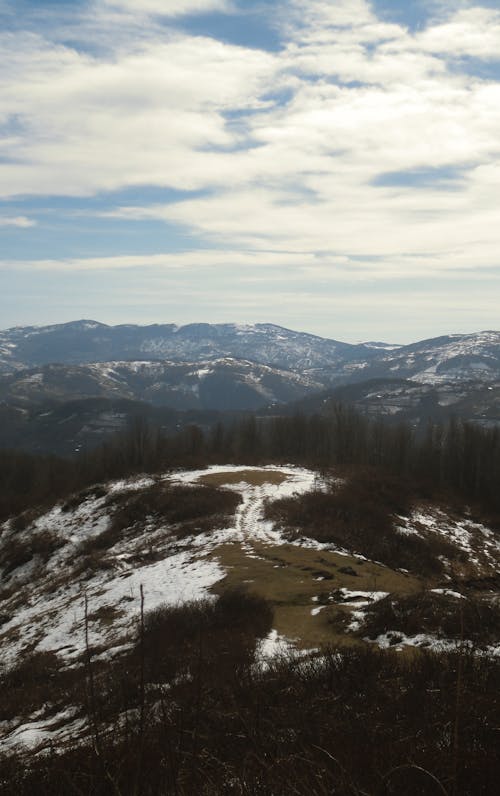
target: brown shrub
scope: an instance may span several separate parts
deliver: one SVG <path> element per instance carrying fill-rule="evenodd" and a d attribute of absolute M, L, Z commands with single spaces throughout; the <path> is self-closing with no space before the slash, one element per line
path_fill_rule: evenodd
<path fill-rule="evenodd" d="M 207 486 L 156 485 L 131 496 L 123 504 L 123 495 L 113 499 L 112 504 L 118 502 L 118 507 L 114 514 L 111 526 L 106 537 L 110 541 L 123 530 L 130 528 L 148 518 L 176 526 L 176 533 L 181 534 L 203 532 L 214 527 L 233 513 L 241 500 L 240 496 L 228 490 Z"/>
<path fill-rule="evenodd" d="M 199 666 L 201 659 L 205 674 L 218 680 L 232 679 L 242 666 L 249 664 L 253 658 L 256 640 L 266 635 L 272 629 L 273 611 L 269 603 L 263 598 L 239 588 L 226 590 L 217 601 L 204 600 L 177 606 L 162 606 L 146 616 L 144 638 L 148 675 L 154 682 L 160 679 L 168 681 L 177 675 L 179 671 L 192 671 Z"/>
<path fill-rule="evenodd" d="M 54 532 L 46 530 L 32 536 L 30 540 L 32 553 L 41 557 L 44 562 L 48 561 L 55 551 L 63 547 L 66 543 L 64 539 L 63 539 Z"/>
<path fill-rule="evenodd" d="M 0 687 L 2 694 L 2 698 L 0 706 L 0 720 L 10 720 L 17 716 L 25 716 L 49 704 L 53 706 L 60 704 L 66 707 L 69 694 L 74 688 L 81 689 L 81 674 L 74 670 L 63 670 L 61 661 L 54 652 L 35 652 L 25 658 L 17 665 L 4 672 L 0 677 Z"/>
<path fill-rule="evenodd" d="M 11 537 L 3 546 L 0 555 L 0 565 L 3 569 L 3 573 L 5 577 L 9 575 L 17 569 L 32 560 L 33 554 L 29 540 L 18 540 Z"/>
<path fill-rule="evenodd" d="M 101 485 L 96 485 L 85 489 L 74 495 L 64 502 L 61 507 L 61 511 L 66 513 L 76 509 L 86 500 L 93 498 L 95 499 L 107 496 L 107 490 L 105 486 Z"/>
<path fill-rule="evenodd" d="M 398 533 L 396 515 L 410 511 L 412 494 L 407 482 L 393 476 L 370 470 L 363 470 L 339 485 L 334 483 L 328 492 L 318 491 L 283 499 L 267 505 L 266 516 L 288 531 L 291 538 L 307 535 L 323 543 L 329 543 L 352 550 L 392 567 L 403 568 L 418 574 L 434 574 L 442 572 L 443 566 L 440 556 L 454 558 L 458 553 L 451 544 L 438 538 L 427 540 Z"/>
<path fill-rule="evenodd" d="M 172 682 L 159 701 L 157 693 L 151 693 L 155 707 L 141 723 L 142 711 L 130 712 L 128 721 L 101 738 L 98 747 L 91 742 L 60 754 L 0 759 L 0 794 L 23 796 L 67 796 L 71 793 L 91 793 L 100 796 L 143 794 L 158 796 L 164 794 L 218 796 L 283 796 L 381 794 L 403 794 L 407 796 L 432 796 L 453 790 L 454 796 L 489 796 L 497 791 L 499 770 L 497 697 L 500 686 L 500 662 L 482 657 L 456 654 L 404 656 L 367 649 L 345 649 L 341 652 L 328 650 L 318 659 L 298 664 L 283 659 L 262 674 L 216 682 L 193 677 L 192 682 Z M 459 748 L 451 732 L 458 715 Z M 460 671 L 460 708 L 457 714 L 457 682 Z M 124 660 L 117 667 L 117 680 L 126 664 Z"/>
<path fill-rule="evenodd" d="M 0 553 L 0 565 L 3 569 L 5 577 L 23 565 L 29 562 L 36 556 L 40 556 L 43 562 L 46 563 L 55 551 L 66 543 L 56 533 L 46 530 L 30 536 L 26 536 L 22 539 L 11 537 L 4 545 Z"/>
<path fill-rule="evenodd" d="M 469 598 L 465 599 L 426 591 L 419 594 L 396 598 L 389 596 L 370 607 L 365 623 L 359 634 L 373 639 L 392 629 L 410 636 L 426 633 L 442 638 L 460 640 L 463 631 L 463 638 L 481 644 L 497 643 L 500 635 L 500 607 L 489 601 Z"/>
<path fill-rule="evenodd" d="M 138 525 L 148 520 L 165 523 L 173 526 L 172 533 L 179 538 L 207 532 L 225 523 L 229 514 L 234 512 L 240 500 L 239 496 L 230 491 L 206 486 L 197 486 L 193 487 L 156 485 L 131 496 L 118 495 L 110 498 L 108 505 L 115 508 L 109 527 L 97 535 L 83 541 L 79 551 L 84 555 L 99 559 L 99 554 L 109 550 L 132 533 Z"/>
<path fill-rule="evenodd" d="M 13 531 L 18 532 L 25 530 L 32 522 L 40 516 L 40 510 L 34 509 L 29 509 L 18 515 L 12 518 L 10 523 Z"/>

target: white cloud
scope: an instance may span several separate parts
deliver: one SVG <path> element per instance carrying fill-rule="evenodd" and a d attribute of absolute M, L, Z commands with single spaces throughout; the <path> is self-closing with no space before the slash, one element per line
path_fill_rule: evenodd
<path fill-rule="evenodd" d="M 4 120 L 15 118 L 22 131 L 6 140 L 0 148 L 4 162 L 0 164 L 0 182 L 3 195 L 58 193 L 81 195 L 133 185 L 203 185 L 207 178 L 189 165 L 192 158 L 208 163 L 214 148 L 229 148 L 238 143 L 238 137 L 229 130 L 222 115 L 225 110 L 254 108 L 260 105 L 259 95 L 267 86 L 271 57 L 264 53 L 223 44 L 211 39 L 172 35 L 161 41 L 155 39 L 105 59 L 94 58 L 62 47 L 53 47 L 31 35 L 20 40 L 3 37 L 3 60 L 9 67 L 0 82 L 0 99 Z M 191 177 L 186 180 L 186 164 Z"/>
<path fill-rule="evenodd" d="M 36 221 L 25 216 L 18 216 L 12 217 L 4 216 L 0 216 L 0 227 L 9 227 L 26 228 L 30 228 L 36 225 Z"/>
<path fill-rule="evenodd" d="M 432 53 L 459 56 L 468 56 L 484 59 L 500 60 L 500 11 L 482 7 L 473 7 L 460 10 L 443 23 L 432 26 L 417 37 L 417 46 Z"/>
<path fill-rule="evenodd" d="M 191 269 L 199 269 L 206 270 L 222 268 L 247 267 L 253 271 L 258 268 L 264 272 L 270 268 L 291 268 L 299 270 L 309 265 L 321 265 L 321 261 L 315 255 L 284 251 L 266 251 L 214 249 L 199 249 L 190 251 L 149 255 L 125 255 L 79 258 L 44 259 L 30 260 L 0 260 L 0 268 L 11 270 L 20 270 L 32 269 L 52 271 L 63 270 L 74 272 L 78 270 L 85 271 L 89 270 L 110 271 L 126 269 L 156 269 L 173 271 Z M 346 263 L 346 258 L 331 257 L 331 262 Z"/>
<path fill-rule="evenodd" d="M 322 0 L 291 0 L 290 4 L 291 18 L 299 37 L 303 37 L 303 30 L 319 33 L 329 26 L 350 28 L 376 22 L 377 18 L 372 11 L 370 3 L 365 0 Z"/>
<path fill-rule="evenodd" d="M 224 249 L 236 264 L 243 264 L 237 250 L 252 250 L 252 259 L 305 268 L 360 274 L 354 257 L 373 258 L 368 267 L 373 275 L 408 277 L 499 265 L 500 233 L 494 212 L 500 177 L 500 80 L 483 80 L 449 65 L 450 57 L 500 53 L 500 12 L 473 6 L 441 18 L 414 35 L 402 26 L 383 24 L 365 0 L 293 0 L 289 5 L 289 43 L 280 52 L 270 53 L 145 25 L 140 36 L 109 28 L 107 52 L 91 55 L 27 34 L 4 34 L 0 40 L 5 68 L 0 77 L 0 121 L 9 131 L 0 142 L 0 184 L 4 196 L 29 193 L 83 195 L 145 185 L 204 190 L 203 196 L 174 204 L 117 208 L 110 213 L 125 219 L 158 219 L 181 224 L 219 250 L 217 257 L 206 251 L 158 260 L 166 267 L 203 257 L 222 263 Z M 411 172 L 455 169 L 462 177 L 454 183 L 412 185 Z M 139 267 L 145 258 L 79 261 L 78 268 Z M 407 185 L 384 185 L 376 178 L 388 172 L 408 172 Z M 123 10 L 154 10 L 160 3 L 117 2 L 112 5 Z M 172 15 L 204 3 L 168 3 Z"/>
<path fill-rule="evenodd" d="M 227 0 L 103 0 L 104 5 L 130 12 L 141 14 L 156 14 L 168 17 L 175 17 L 189 14 L 216 11 L 228 12 L 233 5 Z"/>
<path fill-rule="evenodd" d="M 144 272 L 168 275 L 168 279 L 199 277 L 199 289 L 203 292 L 211 282 L 214 272 L 221 272 L 239 281 L 258 283 L 263 287 L 274 283 L 281 290 L 285 284 L 303 283 L 311 288 L 316 282 L 326 284 L 361 284 L 375 280 L 384 282 L 413 280 L 416 274 L 427 278 L 437 272 L 444 275 L 452 273 L 454 281 L 467 283 L 472 277 L 478 285 L 485 281 L 500 280 L 500 276 L 487 259 L 483 262 L 472 257 L 458 248 L 438 254 L 409 254 L 391 253 L 378 259 L 376 265 L 371 261 L 328 252 L 318 252 L 259 248 L 247 249 L 241 247 L 233 249 L 202 248 L 173 253 L 168 252 L 151 255 L 129 255 L 17 260 L 0 260 L 0 269 L 6 271 L 67 272 L 73 274 L 80 272 L 99 272 L 103 274 L 123 271 L 135 272 L 139 275 Z"/>

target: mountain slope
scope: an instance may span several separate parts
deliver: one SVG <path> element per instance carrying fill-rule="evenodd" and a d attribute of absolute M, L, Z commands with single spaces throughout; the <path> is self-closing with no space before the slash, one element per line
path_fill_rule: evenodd
<path fill-rule="evenodd" d="M 385 354 L 374 364 L 373 368 L 368 368 L 365 373 L 366 377 L 376 376 L 411 379 L 425 383 L 435 384 L 446 381 L 458 381 L 474 379 L 491 380 L 500 378 L 500 332 L 492 331 L 486 331 L 475 334 L 443 336 L 404 346 Z"/>
<path fill-rule="evenodd" d="M 332 406 L 338 403 L 352 405 L 358 411 L 363 414 L 385 418 L 387 422 L 420 424 L 427 425 L 429 421 L 446 423 L 452 417 L 487 426 L 500 424 L 500 381 L 446 381 L 430 384 L 416 380 L 379 378 L 345 385 L 304 398 L 297 403 L 286 408 L 287 413 L 302 412 L 306 414 L 327 414 L 332 410 Z"/>
<path fill-rule="evenodd" d="M 10 373 L 23 369 L 35 368 L 51 363 L 78 365 L 102 362 L 153 361 L 201 363 L 229 359 L 244 360 L 278 369 L 297 372 L 325 385 L 346 383 L 374 378 L 405 378 L 427 383 L 476 379 L 488 380 L 500 379 L 500 332 L 486 331 L 473 334 L 443 336 L 402 346 L 379 342 L 354 345 L 291 330 L 272 324 L 241 325 L 237 324 L 192 324 L 181 326 L 170 324 L 108 326 L 89 319 L 75 322 L 44 327 L 20 327 L 0 332 L 0 373 Z"/>
<path fill-rule="evenodd" d="M 195 362 L 145 361 L 115 361 L 82 365 L 54 364 L 15 372 L 0 378 L 0 400 L 12 405 L 28 406 L 50 401 L 68 401 L 101 397 L 144 401 L 154 405 L 186 410 L 193 409 L 242 410 L 255 409 L 273 403 L 286 403 L 321 389 L 322 384 L 309 376 L 233 358 L 223 358 Z"/>
<path fill-rule="evenodd" d="M 226 357 L 245 359 L 279 368 L 313 372 L 326 369 L 335 371 L 362 353 L 364 359 L 371 359 L 378 351 L 370 347 L 356 346 L 286 329 L 272 324 L 241 325 L 235 324 L 193 324 L 178 326 L 172 324 L 144 326 L 124 325 L 112 327 L 92 321 L 85 320 L 55 326 L 14 328 L 0 333 L 0 367 L 4 372 L 51 363 L 74 364 L 120 360 L 152 360 L 191 361 L 214 360 Z"/>

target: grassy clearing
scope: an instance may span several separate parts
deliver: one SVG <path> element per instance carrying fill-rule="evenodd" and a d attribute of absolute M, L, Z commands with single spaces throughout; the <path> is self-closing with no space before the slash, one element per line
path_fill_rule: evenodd
<path fill-rule="evenodd" d="M 240 470 L 223 473 L 209 473 L 198 478 L 198 482 L 206 485 L 215 486 L 222 486 L 232 484 L 245 483 L 254 486 L 259 486 L 267 483 L 279 485 L 287 480 L 288 476 L 282 472 L 270 470 L 249 470 L 244 469 Z"/>
<path fill-rule="evenodd" d="M 237 544 L 222 545 L 212 553 L 212 557 L 218 559 L 227 572 L 227 577 L 214 588 L 220 595 L 228 588 L 247 584 L 250 590 L 272 602 L 275 613 L 274 625 L 280 634 L 297 640 L 298 647 L 308 648 L 329 644 L 348 643 L 357 643 L 339 631 L 339 621 L 349 609 L 341 605 L 328 605 L 314 617 L 310 610 L 326 601 L 330 593 L 343 587 L 363 591 L 386 591 L 400 596 L 418 594 L 423 588 L 423 582 L 417 578 L 368 561 L 364 562 L 354 558 L 324 551 L 311 550 L 292 545 L 271 546 L 256 541 L 253 545 L 253 553 L 249 554 Z M 356 575 L 346 574 L 350 568 Z"/>

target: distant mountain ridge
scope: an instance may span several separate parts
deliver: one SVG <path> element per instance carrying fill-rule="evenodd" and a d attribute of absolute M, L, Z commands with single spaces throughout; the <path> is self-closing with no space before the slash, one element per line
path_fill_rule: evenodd
<path fill-rule="evenodd" d="M 291 330 L 275 325 L 206 324 L 137 326 L 133 325 L 110 326 L 89 320 L 43 327 L 20 327 L 0 332 L 0 446 L 70 453 L 92 445 L 124 427 L 137 415 L 151 418 L 168 432 L 194 422 L 211 425 L 221 413 L 257 411 L 272 415 L 290 412 L 328 412 L 333 400 L 352 404 L 363 413 L 383 416 L 394 422 L 407 421 L 415 426 L 454 415 L 483 424 L 500 424 L 500 333 L 493 331 L 440 337 L 406 345 L 376 342 L 354 345 Z"/>
<path fill-rule="evenodd" d="M 362 345 L 354 345 L 291 330 L 272 324 L 190 324 L 183 326 L 172 324 L 141 326 L 129 325 L 109 326 L 88 319 L 64 324 L 42 327 L 18 327 L 0 332 L 0 373 L 52 363 L 67 364 L 87 364 L 95 362 L 130 360 L 163 360 L 191 362 L 229 357 L 248 360 L 283 369 L 309 371 L 331 369 L 334 373 L 353 360 L 368 360 L 377 355 L 377 349 Z"/>
<path fill-rule="evenodd" d="M 219 392 L 220 398 L 230 382 L 248 386 L 261 398 L 238 401 L 228 408 L 256 408 L 259 404 L 293 400 L 313 391 L 375 379 L 403 379 L 428 384 L 477 380 L 486 382 L 500 379 L 500 331 L 485 331 L 473 334 L 443 336 L 405 345 L 377 342 L 352 344 L 292 330 L 272 324 L 156 324 L 148 326 L 127 325 L 111 326 L 91 320 L 79 321 L 42 327 L 18 327 L 0 332 L 0 397 L 7 393 L 41 395 L 48 387 L 62 398 L 72 378 L 93 380 L 94 385 L 84 389 L 83 395 L 112 395 L 161 403 L 170 401 L 177 382 L 187 396 L 214 383 L 214 374 L 224 373 L 224 383 Z M 87 368 L 86 372 L 75 375 L 74 368 Z M 217 396 L 209 401 L 210 409 L 219 401 Z M 189 374 L 204 370 L 195 380 Z M 60 390 L 55 382 L 57 373 L 61 381 Z M 81 394 L 70 390 L 71 398 Z M 73 368 L 64 374 L 63 367 Z"/>

